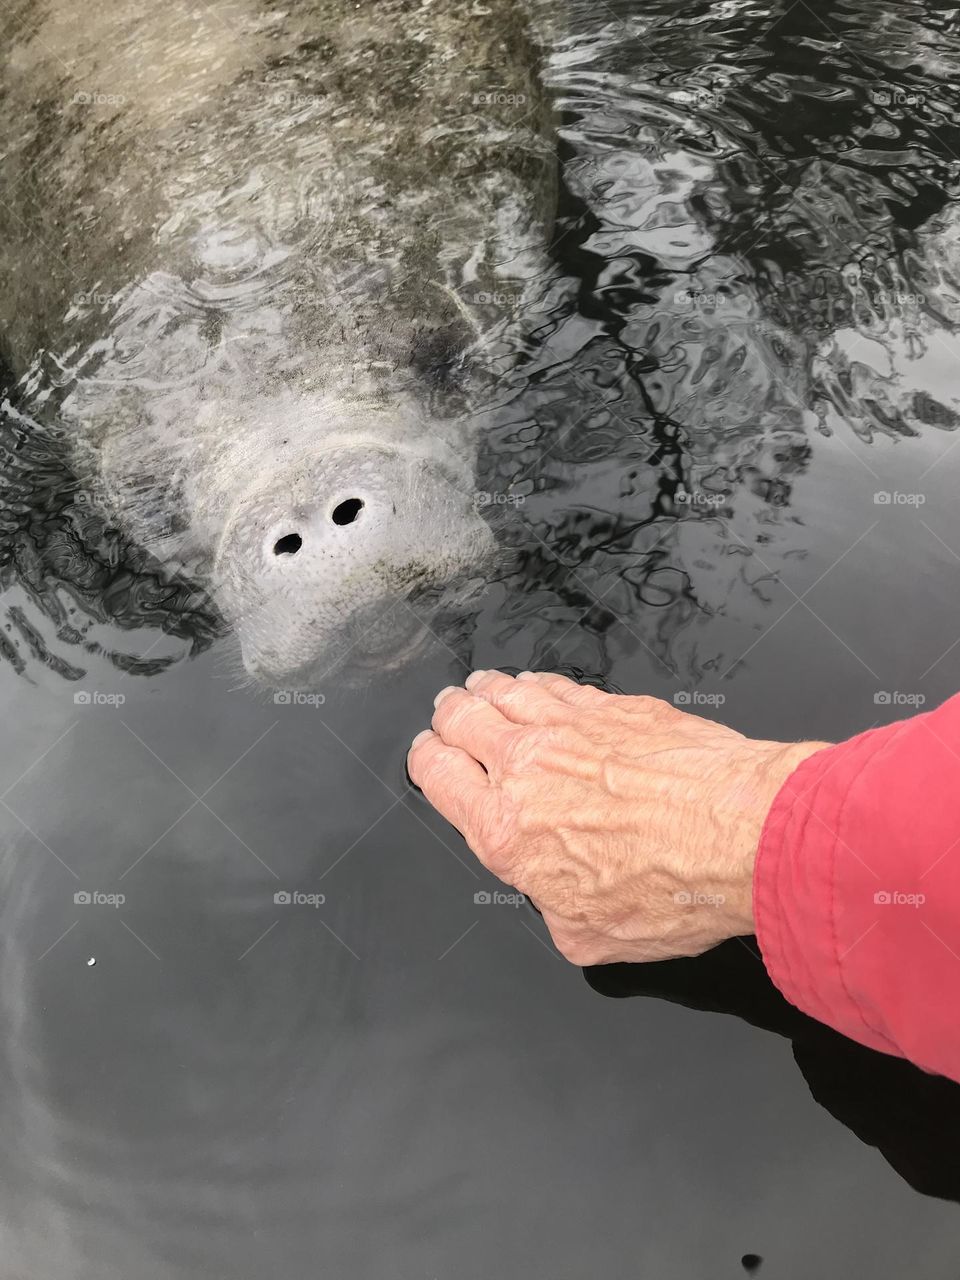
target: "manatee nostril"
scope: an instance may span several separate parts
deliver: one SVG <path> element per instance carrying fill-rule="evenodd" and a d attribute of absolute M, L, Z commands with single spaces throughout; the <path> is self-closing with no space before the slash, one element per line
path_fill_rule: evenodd
<path fill-rule="evenodd" d="M 275 543 L 273 548 L 274 554 L 278 556 L 296 554 L 302 546 L 302 539 L 300 535 L 296 533 L 292 533 L 282 537 Z"/>
<path fill-rule="evenodd" d="M 357 518 L 364 505 L 362 500 L 355 498 L 350 498 L 339 503 L 332 512 L 332 519 L 335 524 L 342 526 L 354 522 Z"/>

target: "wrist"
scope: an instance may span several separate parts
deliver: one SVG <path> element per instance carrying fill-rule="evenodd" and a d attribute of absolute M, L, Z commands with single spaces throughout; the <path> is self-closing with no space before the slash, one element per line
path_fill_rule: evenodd
<path fill-rule="evenodd" d="M 742 936 L 755 932 L 753 909 L 753 883 L 758 850 L 767 818 L 784 784 L 804 760 L 831 744 L 821 742 L 783 743 L 769 742 L 750 742 L 752 759 L 744 767 L 741 784 L 732 788 L 727 802 L 736 812 L 734 836 L 731 842 L 732 867 L 731 890 L 727 904 L 730 936 Z"/>

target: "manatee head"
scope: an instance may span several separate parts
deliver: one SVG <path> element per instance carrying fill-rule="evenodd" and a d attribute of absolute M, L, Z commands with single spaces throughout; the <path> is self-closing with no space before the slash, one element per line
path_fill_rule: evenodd
<path fill-rule="evenodd" d="M 433 434 L 423 422 L 405 418 L 395 402 L 382 409 L 326 403 L 314 407 L 318 429 L 274 447 L 269 458 L 260 457 L 242 486 L 233 486 L 229 508 L 224 512 L 212 570 L 217 600 L 238 633 L 244 666 L 254 678 L 276 687 L 308 688 L 333 673 L 349 676 L 396 667 L 425 645 L 447 611 L 459 611 L 480 586 L 493 552 L 494 538 L 477 509 L 471 458 L 458 451 L 447 434 Z M 340 417 L 339 429 L 330 430 L 330 418 Z M 313 435 L 314 447 L 303 449 L 303 440 Z"/>
<path fill-rule="evenodd" d="M 448 325 L 414 344 L 408 328 L 395 327 L 400 350 L 388 345 L 394 331 L 364 327 L 365 342 L 346 347 L 321 334 L 312 351 L 290 322 L 253 326 L 249 312 L 225 317 L 214 345 L 195 330 L 204 317 L 182 317 L 156 340 L 144 340 L 142 319 L 157 313 L 155 285 L 141 286 L 113 327 L 112 346 L 91 375 L 77 380 L 60 406 L 61 418 L 78 442 L 78 465 L 127 531 L 155 556 L 205 586 L 239 642 L 244 668 L 257 681 L 283 689 L 313 688 L 333 673 L 350 681 L 397 667 L 471 610 L 497 557 L 495 534 L 480 513 L 475 468 L 480 432 L 493 408 L 477 394 L 483 375 L 461 359 L 467 335 Z"/>

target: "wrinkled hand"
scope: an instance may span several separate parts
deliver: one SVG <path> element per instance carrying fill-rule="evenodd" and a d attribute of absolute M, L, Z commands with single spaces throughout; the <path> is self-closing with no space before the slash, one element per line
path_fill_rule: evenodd
<path fill-rule="evenodd" d="M 722 725 L 681 711 L 656 698 L 611 695 L 557 675 L 525 672 L 515 679 L 496 671 L 480 671 L 437 695 L 431 729 L 416 736 L 407 760 L 411 778 L 429 800 L 462 834 L 478 858 L 496 875 L 528 896 L 538 907 L 561 955 L 579 965 L 697 955 L 727 938 L 752 932 L 752 869 L 764 821 L 779 787 L 802 760 L 826 744 L 753 741 Z"/>

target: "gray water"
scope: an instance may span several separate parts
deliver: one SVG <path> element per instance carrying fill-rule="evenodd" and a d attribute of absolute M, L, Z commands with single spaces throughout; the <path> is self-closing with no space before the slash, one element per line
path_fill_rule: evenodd
<path fill-rule="evenodd" d="M 55 448 L 5 424 L 0 907 L 0 1275 L 5 1280 L 136 1280 L 333 1276 L 339 1280 L 743 1276 L 759 1257 L 761 1276 L 941 1279 L 957 1275 L 960 1090 L 822 1032 L 778 1001 L 749 945 L 735 942 L 698 961 L 589 974 L 590 983 L 555 955 L 533 912 L 475 899 L 494 883 L 406 782 L 404 756 L 438 689 L 480 666 L 551 668 L 689 704 L 756 736 L 838 738 L 938 702 L 958 688 L 957 519 L 958 188 L 960 35 L 951 12 L 911 3 L 872 8 L 862 1 L 833 6 L 712 4 L 582 5 L 565 15 L 547 77 L 560 111 L 564 191 L 552 309 L 535 323 L 523 388 L 484 445 L 482 484 L 509 508 L 502 535 L 515 557 L 490 589 L 476 625 L 390 680 L 361 690 L 330 684 L 299 705 L 237 684 L 235 648 L 192 585 L 170 580 L 81 501 Z"/>

